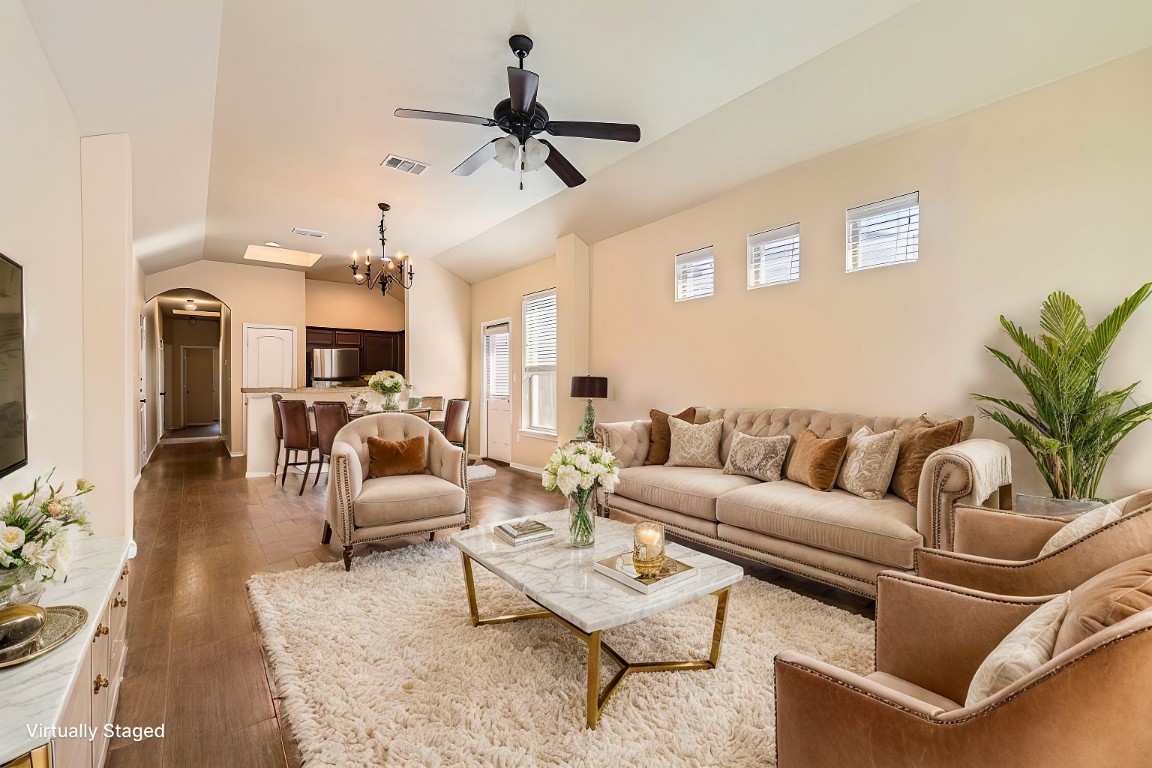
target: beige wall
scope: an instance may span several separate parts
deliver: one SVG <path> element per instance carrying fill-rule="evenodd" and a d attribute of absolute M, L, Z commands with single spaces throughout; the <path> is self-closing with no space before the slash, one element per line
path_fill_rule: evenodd
<path fill-rule="evenodd" d="M 412 287 L 406 294 L 407 326 L 405 337 L 406 375 L 420 395 L 450 398 L 466 398 L 469 391 L 469 329 L 471 294 L 469 285 L 433 261 L 414 259 L 412 264 L 416 274 Z M 476 445 L 476 438 L 470 433 L 470 446 Z"/>
<path fill-rule="evenodd" d="M 77 124 L 19 2 L 0 2 L 0 92 L 5 116 L 0 125 L 0 252 L 22 265 L 24 284 L 28 465 L 0 480 L 0 497 L 29 489 L 33 478 L 56 467 L 56 480 L 68 483 L 83 475 L 83 401 L 82 252 L 79 135 Z"/>
<path fill-rule="evenodd" d="M 536 468 L 542 467 L 556 447 L 558 441 L 520 433 L 522 401 L 523 331 L 522 299 L 524 295 L 557 286 L 557 259 L 550 257 L 492 279 L 472 285 L 472 321 L 468 336 L 471 341 L 472 401 L 477 404 L 472 421 L 473 443 L 471 451 L 484 456 L 485 448 L 480 427 L 482 372 L 481 326 L 485 323 L 505 319 L 510 320 L 511 419 L 513 432 L 511 442 L 513 464 Z"/>
<path fill-rule="evenodd" d="M 321 280 L 305 280 L 305 312 L 307 325 L 324 327 L 387 331 L 401 331 L 405 329 L 405 304 L 393 295 L 399 289 L 391 288 L 387 296 L 381 296 L 378 289 L 369 290 L 351 283 L 345 284 Z"/>
<path fill-rule="evenodd" d="M 303 273 L 280 269 L 207 261 L 202 261 L 147 276 L 145 280 L 145 295 L 151 297 L 168 290 L 183 288 L 194 288 L 212 294 L 228 305 L 230 312 L 231 340 L 231 365 L 224 368 L 226 379 L 230 378 L 230 402 L 223 405 L 222 411 L 230 414 L 230 430 L 225 433 L 225 439 L 234 455 L 245 451 L 242 384 L 243 378 L 243 327 L 245 323 L 289 326 L 297 328 L 297 385 L 304 386 L 305 317 L 305 290 Z"/>
<path fill-rule="evenodd" d="M 593 245 L 591 368 L 610 379 L 611 399 L 598 406 L 603 421 L 642 417 L 653 407 L 675 411 L 687 405 L 806 406 L 888 414 L 976 413 L 970 391 L 1021 397 L 1022 392 L 982 347 L 987 344 L 1010 348 L 996 321 L 1001 312 L 1035 330 L 1039 304 L 1050 291 L 1064 288 L 1083 303 L 1093 322 L 1144 282 L 1152 279 L 1147 232 L 1152 198 L 1152 51 L 1146 51 L 929 127 L 835 152 L 773 173 L 690 210 Z M 920 191 L 921 229 L 920 262 L 850 274 L 844 272 L 844 209 L 913 190 Z M 746 290 L 746 235 L 799 221 L 801 225 L 801 280 L 793 285 Z M 1152 376 L 1147 353 L 1152 346 L 1152 306 L 1144 307 L 1114 348 L 1104 384 L 1117 385 L 1143 379 L 1136 397 L 1152 400 Z M 1151 486 L 1152 426 L 1145 425 L 1115 454 L 1100 491 L 1113 497 Z M 678 304 L 673 301 L 673 256 L 710 243 L 716 246 L 715 296 Z M 512 314 L 514 294 L 548 283 L 543 264 L 475 286 L 474 319 Z M 1041 490 L 1040 477 L 1025 454 L 1013 448 L 1017 489 Z M 1007 439 L 1004 430 L 982 419 L 976 435 Z"/>

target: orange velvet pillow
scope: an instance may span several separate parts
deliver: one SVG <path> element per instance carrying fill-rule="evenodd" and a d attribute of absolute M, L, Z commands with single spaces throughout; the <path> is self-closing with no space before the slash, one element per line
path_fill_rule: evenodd
<path fill-rule="evenodd" d="M 1094 634 L 1139 612 L 1152 607 L 1152 555 L 1145 555 L 1117 565 L 1097 575 L 1072 591 L 1067 613 L 1057 636 L 1053 655 L 1059 654 Z"/>
<path fill-rule="evenodd" d="M 671 432 L 668 422 L 669 414 L 652 408 L 650 412 L 651 423 L 649 451 L 645 459 L 644 465 L 663 465 L 669 460 L 671 441 Z M 673 416 L 689 423 L 694 423 L 695 415 L 695 408 L 691 407 Z"/>
<path fill-rule="evenodd" d="M 935 424 L 923 416 L 901 436 L 898 456 L 891 483 L 891 492 L 916 506 L 918 500 L 918 489 L 922 471 L 928 457 L 937 450 L 944 448 L 959 442 L 963 431 L 963 423 L 957 419 Z"/>
<path fill-rule="evenodd" d="M 370 459 L 369 464 L 369 478 L 422 474 L 429 474 L 426 458 L 426 437 L 418 435 L 401 441 L 386 440 L 376 437 L 368 437 L 367 441 Z"/>
<path fill-rule="evenodd" d="M 820 438 L 811 429 L 807 429 L 799 436 L 788 462 L 786 472 L 787 479 L 807 485 L 813 489 L 831 492 L 847 449 L 848 436 L 832 438 Z"/>

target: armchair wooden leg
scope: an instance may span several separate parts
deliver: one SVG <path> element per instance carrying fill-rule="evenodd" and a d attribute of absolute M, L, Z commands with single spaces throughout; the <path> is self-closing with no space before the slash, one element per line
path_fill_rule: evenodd
<path fill-rule="evenodd" d="M 325 545 L 329 544 L 331 540 L 332 530 L 329 522 L 325 521 L 323 530 L 322 534 L 321 543 Z"/>
<path fill-rule="evenodd" d="M 352 547 L 346 545 L 343 549 L 343 560 L 346 571 L 350 571 L 352 556 Z"/>
<path fill-rule="evenodd" d="M 436 532 L 435 531 L 431 531 L 430 533 L 429 531 L 429 542 L 433 542 L 435 540 L 435 536 Z"/>

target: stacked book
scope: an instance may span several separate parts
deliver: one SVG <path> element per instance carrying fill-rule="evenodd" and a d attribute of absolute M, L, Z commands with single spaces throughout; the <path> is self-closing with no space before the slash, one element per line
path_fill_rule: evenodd
<path fill-rule="evenodd" d="M 548 539 L 554 536 L 554 529 L 538 521 L 531 519 L 525 519 L 501 524 L 494 527 L 492 532 L 500 539 L 513 546 L 519 546 L 524 544 Z"/>
<path fill-rule="evenodd" d="M 650 594 L 682 582 L 695 576 L 697 570 L 692 566 L 667 556 L 658 574 L 648 575 L 640 575 L 633 566 L 631 551 L 596 562 L 594 567 L 596 571 L 616 581 L 645 594 Z"/>

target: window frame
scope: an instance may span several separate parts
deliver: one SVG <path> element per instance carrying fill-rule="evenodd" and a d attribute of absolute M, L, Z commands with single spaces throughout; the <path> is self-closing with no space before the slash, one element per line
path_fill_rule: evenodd
<path fill-rule="evenodd" d="M 523 330 L 522 339 L 520 433 L 553 438 L 557 436 L 559 404 L 557 396 L 558 330 L 558 311 L 556 289 L 550 288 L 523 295 L 521 317 Z M 529 312 L 531 303 L 551 298 L 552 308 L 552 364 L 530 364 L 530 337 Z M 539 409 L 541 405 L 533 400 L 534 391 L 544 400 L 546 391 L 551 393 L 552 424 L 533 423 L 534 404 Z M 543 354 L 547 358 L 547 349 Z M 537 389 L 542 384 L 544 389 Z"/>
<path fill-rule="evenodd" d="M 714 246 L 710 244 L 683 253 L 677 254 L 674 261 L 674 299 L 677 303 L 715 296 L 716 263 Z M 707 261 L 711 263 L 710 283 L 708 292 L 696 295 L 686 296 L 681 296 L 681 269 L 690 265 Z"/>
<path fill-rule="evenodd" d="M 747 254 L 746 258 L 747 276 L 747 289 L 751 290 L 799 282 L 800 278 L 801 243 L 800 221 L 777 227 L 752 234 L 747 237 Z M 753 281 L 753 258 L 754 250 L 759 246 L 786 241 L 795 238 L 794 257 L 790 263 L 789 277 L 783 280 L 758 283 Z M 795 276 L 791 276 L 794 270 Z"/>
<path fill-rule="evenodd" d="M 845 273 L 849 274 L 879 268 L 917 263 L 919 258 L 920 210 L 919 190 L 910 192 L 847 209 L 845 215 Z M 853 225 L 859 222 L 874 219 L 904 211 L 911 211 L 915 213 L 907 213 L 904 217 L 911 220 L 906 224 L 897 224 L 896 241 L 895 249 L 913 253 L 911 258 L 904 258 L 854 267 L 853 232 Z M 857 239 L 856 259 L 858 262 L 862 253 Z M 909 232 L 901 232 L 900 227 L 909 227 Z M 900 246 L 901 237 L 907 238 L 905 244 Z M 852 212 L 862 212 L 854 216 Z"/>

